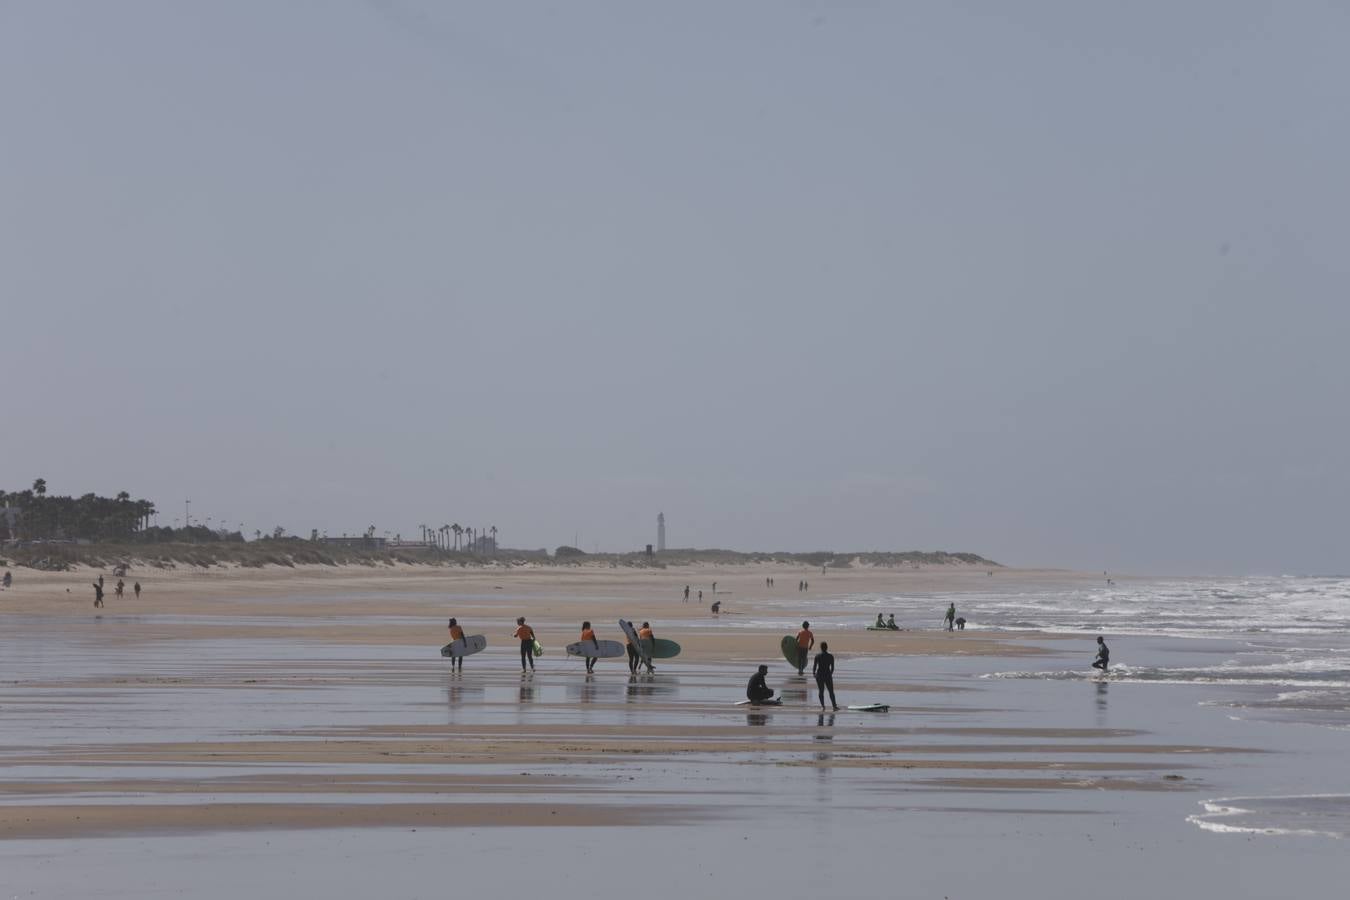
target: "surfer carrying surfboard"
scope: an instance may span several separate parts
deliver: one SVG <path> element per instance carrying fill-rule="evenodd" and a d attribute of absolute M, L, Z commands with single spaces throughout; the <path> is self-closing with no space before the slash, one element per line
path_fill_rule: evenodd
<path fill-rule="evenodd" d="M 464 630 L 458 623 L 456 618 L 452 617 L 448 621 L 448 627 L 451 644 L 464 638 Z M 451 656 L 451 669 L 462 672 L 463 656 Z"/>
<path fill-rule="evenodd" d="M 527 662 L 529 671 L 534 671 L 534 655 L 535 635 L 533 629 L 526 624 L 525 617 L 517 617 L 517 628 L 512 635 L 521 641 L 521 658 L 522 672 L 526 672 Z"/>
<path fill-rule="evenodd" d="M 638 631 L 638 636 L 646 651 L 642 658 L 642 662 L 646 665 L 649 674 L 654 674 L 654 667 L 651 654 L 655 651 L 655 642 L 654 633 L 648 621 L 644 621 L 641 627 Z"/>
<path fill-rule="evenodd" d="M 766 678 L 768 671 L 768 665 L 760 664 L 755 675 L 752 675 L 747 685 L 746 694 L 747 699 L 753 704 L 763 703 L 772 700 L 775 691 L 766 685 Z"/>
<path fill-rule="evenodd" d="M 799 675 L 803 675 L 810 649 L 814 646 L 814 636 L 810 630 L 808 621 L 803 621 L 802 628 L 796 636 L 798 652 L 797 666 Z"/>
<path fill-rule="evenodd" d="M 597 639 L 589 621 L 583 621 L 580 639 L 581 642 L 588 642 L 595 643 Z M 599 657 L 585 657 L 587 674 L 593 674 L 593 666 Z"/>

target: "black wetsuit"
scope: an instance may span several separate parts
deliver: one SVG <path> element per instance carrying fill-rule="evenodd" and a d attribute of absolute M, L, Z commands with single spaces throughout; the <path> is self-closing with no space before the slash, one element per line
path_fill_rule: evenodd
<path fill-rule="evenodd" d="M 824 701 L 825 693 L 829 693 L 831 704 L 836 711 L 839 707 L 836 701 L 832 677 L 834 669 L 834 656 L 826 651 L 822 651 L 816 655 L 813 665 L 813 672 L 817 684 L 820 703 L 822 710 L 825 705 Z"/>
<path fill-rule="evenodd" d="M 636 674 L 640 659 L 640 655 L 636 647 L 631 643 L 626 643 L 626 649 L 629 669 L 632 674 Z"/>
<path fill-rule="evenodd" d="M 774 691 L 767 687 L 765 674 L 756 672 L 750 679 L 747 685 L 746 696 L 753 703 L 760 703 L 770 700 L 774 695 Z"/>
<path fill-rule="evenodd" d="M 1106 672 L 1109 664 L 1109 649 L 1105 643 L 1101 642 L 1098 646 L 1098 652 L 1096 660 L 1092 663 L 1092 667 L 1099 669 L 1103 672 Z"/>

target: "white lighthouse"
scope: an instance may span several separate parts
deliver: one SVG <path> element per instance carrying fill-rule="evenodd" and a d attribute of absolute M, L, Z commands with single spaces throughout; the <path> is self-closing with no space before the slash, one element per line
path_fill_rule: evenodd
<path fill-rule="evenodd" d="M 666 550 L 666 537 L 664 512 L 662 512 L 657 515 L 657 548 L 658 552 L 662 552 Z"/>

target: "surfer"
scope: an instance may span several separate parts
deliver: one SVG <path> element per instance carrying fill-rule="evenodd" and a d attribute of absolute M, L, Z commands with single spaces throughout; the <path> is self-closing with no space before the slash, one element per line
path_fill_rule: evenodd
<path fill-rule="evenodd" d="M 1099 635 L 1097 638 L 1097 653 L 1096 658 L 1092 664 L 1092 667 L 1100 670 L 1105 674 L 1109 664 L 1109 649 L 1105 643 L 1103 637 Z"/>
<path fill-rule="evenodd" d="M 899 627 L 895 621 L 894 613 L 890 613 L 888 619 L 885 624 L 885 627 L 891 630 L 899 630 Z"/>
<path fill-rule="evenodd" d="M 589 621 L 583 621 L 581 630 L 580 641 L 595 643 L 597 639 Z M 585 657 L 587 674 L 593 674 L 593 666 L 599 657 Z"/>
<path fill-rule="evenodd" d="M 884 614 L 878 613 L 876 621 L 874 627 L 878 629 L 887 627 L 886 623 L 882 615 Z"/>
<path fill-rule="evenodd" d="M 517 617 L 517 628 L 512 635 L 521 641 L 520 647 L 522 672 L 526 671 L 527 662 L 529 671 L 534 671 L 534 651 L 535 635 L 533 629 L 526 624 L 525 617 Z"/>
<path fill-rule="evenodd" d="M 448 627 L 451 645 L 456 641 L 463 640 L 464 636 L 463 628 L 458 624 L 456 618 L 452 617 L 448 621 Z M 463 656 L 451 656 L 451 671 L 462 671 Z"/>
<path fill-rule="evenodd" d="M 628 665 L 630 672 L 630 676 L 636 674 L 640 658 L 640 654 L 625 632 L 625 647 L 627 655 Z"/>
<path fill-rule="evenodd" d="M 815 657 L 813 664 L 813 672 L 817 685 L 820 704 L 822 711 L 825 706 L 824 698 L 827 690 L 829 694 L 832 706 L 835 711 L 839 709 L 835 695 L 833 683 L 833 675 L 835 662 L 833 655 L 828 652 L 828 642 L 821 642 L 821 650 Z"/>
<path fill-rule="evenodd" d="M 746 694 L 747 699 L 753 704 L 766 703 L 774 697 L 774 691 L 766 685 L 766 676 L 768 672 L 768 665 L 760 664 L 755 675 L 752 675 L 747 685 Z"/>
<path fill-rule="evenodd" d="M 956 609 L 954 603 L 951 603 L 945 615 L 944 619 L 945 629 L 948 631 L 953 631 L 954 621 L 956 617 Z"/>
<path fill-rule="evenodd" d="M 803 621 L 802 628 L 796 636 L 797 648 L 797 666 L 799 675 L 803 675 L 809 651 L 814 645 L 814 636 L 809 627 L 809 622 Z"/>
<path fill-rule="evenodd" d="M 959 617 L 955 619 L 955 623 L 957 630 L 964 630 L 966 622 L 966 619 L 963 617 Z"/>
<path fill-rule="evenodd" d="M 652 654 L 655 649 L 655 642 L 654 633 L 648 621 L 644 621 L 641 627 L 638 631 L 639 640 L 643 643 L 644 648 L 648 651 L 644 661 L 649 674 L 654 674 L 654 667 L 652 661 Z"/>

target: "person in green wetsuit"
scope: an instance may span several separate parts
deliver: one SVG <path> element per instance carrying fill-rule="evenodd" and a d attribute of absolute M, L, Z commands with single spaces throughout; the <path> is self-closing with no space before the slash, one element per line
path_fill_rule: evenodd
<path fill-rule="evenodd" d="M 954 623 L 956 616 L 956 609 L 954 603 L 951 603 L 947 611 L 944 620 L 946 631 L 953 631 Z"/>

